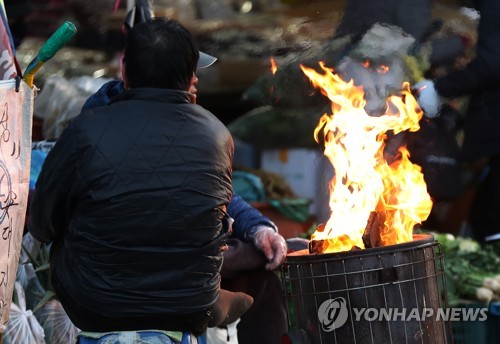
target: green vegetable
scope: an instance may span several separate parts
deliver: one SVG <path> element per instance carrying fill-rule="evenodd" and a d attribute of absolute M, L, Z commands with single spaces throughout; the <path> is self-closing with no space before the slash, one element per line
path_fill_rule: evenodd
<path fill-rule="evenodd" d="M 450 304 L 455 304 L 465 300 L 488 302 L 492 300 L 500 300 L 500 278 L 498 277 L 500 272 L 500 245 L 496 244 L 482 245 L 473 239 L 460 237 L 454 237 L 453 235 L 444 233 L 433 233 L 436 239 L 442 245 L 444 256 L 444 266 L 447 279 L 448 295 Z"/>

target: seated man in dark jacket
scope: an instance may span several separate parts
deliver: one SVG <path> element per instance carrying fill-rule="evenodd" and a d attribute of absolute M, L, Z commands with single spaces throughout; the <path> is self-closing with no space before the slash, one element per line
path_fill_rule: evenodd
<path fill-rule="evenodd" d="M 225 251 L 221 272 L 222 279 L 221 284 L 225 289 L 232 291 L 240 291 L 253 296 L 254 304 L 242 317 L 238 325 L 238 340 L 240 344 L 247 343 L 273 344 L 280 342 L 282 336 L 287 330 L 286 309 L 282 294 L 280 281 L 274 271 L 284 261 L 287 251 L 285 239 L 278 233 L 278 229 L 274 223 L 236 194 L 232 198 L 227 207 L 227 213 L 234 221 L 227 251 Z M 111 103 L 112 99 L 125 92 L 123 80 L 114 80 L 106 83 L 99 90 L 88 99 L 82 108 L 82 112 Z M 189 91 L 196 94 L 195 87 Z"/>
<path fill-rule="evenodd" d="M 29 229 L 33 237 L 43 242 L 51 242 L 51 272 L 53 288 L 73 323 L 85 332 L 133 331 L 142 330 L 189 331 L 200 335 L 206 328 L 234 321 L 252 304 L 252 298 L 242 293 L 232 293 L 220 290 L 220 273 L 223 249 L 230 229 L 230 218 L 225 209 L 232 197 L 231 172 L 233 145 L 230 133 L 215 116 L 195 103 L 192 91 L 197 80 L 195 73 L 200 59 L 196 42 L 190 33 L 177 22 L 158 18 L 134 26 L 127 34 L 123 75 L 125 91 L 107 105 L 83 111 L 63 133 L 47 157 L 37 181 L 30 211 Z"/>

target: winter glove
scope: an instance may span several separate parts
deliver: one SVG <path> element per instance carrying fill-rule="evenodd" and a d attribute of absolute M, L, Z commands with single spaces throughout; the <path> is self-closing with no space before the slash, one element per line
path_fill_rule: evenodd
<path fill-rule="evenodd" d="M 434 118 L 438 116 L 440 110 L 441 104 L 441 100 L 435 88 L 433 80 L 426 79 L 421 81 L 414 85 L 414 87 L 417 91 L 417 101 L 419 105 L 424 112 L 424 115 L 428 118 Z"/>
<path fill-rule="evenodd" d="M 285 239 L 272 228 L 264 226 L 260 226 L 256 231 L 254 235 L 253 239 L 255 246 L 263 252 L 269 262 L 265 265 L 267 270 L 274 270 L 284 262 L 286 258 L 287 251 L 287 247 Z"/>

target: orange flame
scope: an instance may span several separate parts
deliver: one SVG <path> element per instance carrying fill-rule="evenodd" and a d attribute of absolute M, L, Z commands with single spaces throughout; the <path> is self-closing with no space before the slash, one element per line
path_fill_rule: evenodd
<path fill-rule="evenodd" d="M 375 68 L 376 72 L 380 74 L 384 74 L 388 72 L 389 70 L 389 66 L 385 65 L 381 65 Z M 369 59 L 364 61 L 362 61 L 361 64 L 364 68 L 368 68 L 366 69 L 372 68 L 372 64 Z"/>
<path fill-rule="evenodd" d="M 273 57 L 270 57 L 271 71 L 273 75 L 275 75 L 278 69 L 275 61 Z"/>
<path fill-rule="evenodd" d="M 377 72 L 380 74 L 384 74 L 388 72 L 389 71 L 389 67 L 385 65 L 381 65 L 377 68 Z"/>
<path fill-rule="evenodd" d="M 387 99 L 387 112 L 381 117 L 370 117 L 364 110 L 365 103 L 363 88 L 354 85 L 353 81 L 345 82 L 323 63 L 319 63 L 323 74 L 301 65 L 302 71 L 321 92 L 331 100 L 332 115 L 324 114 L 314 132 L 315 139 L 319 142 L 319 135 L 322 135 L 324 142 L 324 153 L 333 165 L 335 173 L 330 183 L 330 201 L 331 216 L 323 228 L 319 228 L 312 236 L 311 240 L 327 240 L 329 246 L 325 253 L 350 250 L 353 246 L 364 248 L 362 237 L 371 213 L 375 212 L 383 219 L 380 231 L 380 241 L 383 246 L 412 241 L 414 224 L 421 223 L 429 216 L 432 205 L 420 167 L 411 163 L 408 152 L 404 146 L 398 150 L 402 158 L 390 164 L 384 159 L 386 133 L 391 130 L 396 134 L 407 130 L 414 131 L 419 130 L 419 121 L 423 114 L 411 93 L 409 83 L 404 83 L 400 96 L 392 96 Z"/>

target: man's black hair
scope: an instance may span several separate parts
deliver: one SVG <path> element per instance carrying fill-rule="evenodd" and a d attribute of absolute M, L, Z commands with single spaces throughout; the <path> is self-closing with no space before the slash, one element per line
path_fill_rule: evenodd
<path fill-rule="evenodd" d="M 130 88 L 148 87 L 187 90 L 191 79 L 195 71 L 199 57 L 198 43 L 189 31 L 176 21 L 160 17 L 155 17 L 144 22 L 136 24 L 127 34 L 124 58 L 126 79 Z"/>

